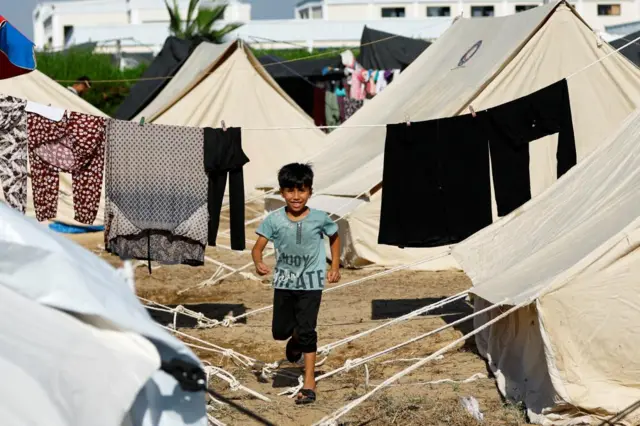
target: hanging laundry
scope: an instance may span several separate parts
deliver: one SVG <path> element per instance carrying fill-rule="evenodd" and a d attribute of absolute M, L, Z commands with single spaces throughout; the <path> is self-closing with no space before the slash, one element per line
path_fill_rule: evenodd
<path fill-rule="evenodd" d="M 352 51 L 348 50 L 346 50 L 340 54 L 342 62 L 343 65 L 347 68 L 355 68 L 356 60 L 355 56 Z"/>
<path fill-rule="evenodd" d="M 557 179 L 576 164 L 576 151 L 569 94 L 567 83 L 565 79 L 526 96 L 479 113 L 478 116 L 486 125 L 487 138 L 490 142 L 493 182 L 499 217 L 506 215 L 523 204 L 531 198 L 531 190 L 529 164 L 529 143 L 546 136 L 558 133 L 557 160 Z"/>
<path fill-rule="evenodd" d="M 386 88 L 388 84 L 386 79 L 385 76 L 385 71 L 377 71 L 376 76 L 376 91 L 377 93 L 381 93 Z"/>
<path fill-rule="evenodd" d="M 334 93 L 327 91 L 325 95 L 325 110 L 326 122 L 327 126 L 337 126 L 341 124 L 340 117 L 340 108 L 338 102 L 338 97 Z"/>
<path fill-rule="evenodd" d="M 335 91 L 335 95 L 338 97 L 342 97 L 346 96 L 346 91 L 344 87 L 336 87 Z"/>
<path fill-rule="evenodd" d="M 378 243 L 403 247 L 432 247 L 457 243 L 492 222 L 488 146 L 480 124 L 469 115 L 421 122 L 388 125 L 384 156 L 383 183 L 381 213 Z"/>
<path fill-rule="evenodd" d="M 164 125 L 143 125 L 129 121 L 109 120 L 107 124 L 107 142 L 105 217 L 105 245 L 109 251 L 125 259 L 136 258 L 170 264 L 202 265 L 204 261 L 204 252 L 207 241 L 208 213 L 207 202 L 207 178 L 203 166 L 203 129 Z"/>
<path fill-rule="evenodd" d="M 504 216 L 531 199 L 529 153 L 529 144 L 543 137 L 558 133 L 557 162 L 556 174 L 558 178 L 576 164 L 576 152 L 567 80 L 562 80 L 527 96 L 477 113 L 425 122 L 387 126 L 384 161 L 383 190 L 379 236 L 379 243 L 407 247 L 427 247 L 456 243 L 491 223 L 491 203 L 489 187 L 488 148 L 490 153 L 494 189 L 499 216 Z M 397 207 L 407 200 L 412 200 L 412 208 L 421 214 L 408 216 Z"/>
<path fill-rule="evenodd" d="M 47 106 L 31 101 L 27 101 L 25 111 L 35 113 L 53 121 L 61 121 L 64 117 L 66 110 L 61 108 Z"/>
<path fill-rule="evenodd" d="M 345 105 L 346 99 L 347 98 L 338 96 L 337 99 L 339 108 L 340 120 L 340 124 L 344 122 L 345 120 Z"/>
<path fill-rule="evenodd" d="M 356 100 L 364 100 L 366 91 L 365 84 L 367 71 L 357 66 L 351 77 L 350 97 Z"/>
<path fill-rule="evenodd" d="M 345 104 L 345 109 L 344 120 L 348 119 L 354 114 L 362 107 L 364 103 L 363 100 L 358 100 L 351 98 L 345 98 L 344 102 Z"/>
<path fill-rule="evenodd" d="M 371 70 L 367 73 L 366 78 L 367 76 L 366 85 L 366 90 L 368 94 L 372 97 L 376 95 L 377 94 L 376 90 L 376 86 L 375 79 L 376 71 L 372 70 Z"/>
<path fill-rule="evenodd" d="M 11 207 L 23 213 L 26 209 L 27 197 L 27 180 L 28 176 L 27 163 L 27 114 L 25 110 L 27 101 L 10 96 L 0 95 L 0 178 L 5 200 Z"/>
<path fill-rule="evenodd" d="M 59 186 L 59 172 L 72 173 L 72 184 L 74 208 L 74 220 L 84 224 L 93 224 L 98 211 L 102 187 L 105 143 L 105 118 L 71 112 L 58 121 L 51 120 L 42 115 L 28 112 L 28 143 L 34 203 L 36 218 L 40 221 L 54 219 L 57 214 L 57 209 Z"/>
<path fill-rule="evenodd" d="M 315 126 L 325 126 L 326 122 L 325 109 L 326 111 L 325 102 L 325 89 L 318 87 L 314 87 L 313 115 Z"/>
<path fill-rule="evenodd" d="M 208 207 L 209 219 L 208 244 L 215 247 L 222 204 L 226 187 L 227 175 L 229 175 L 229 197 L 231 249 L 236 250 L 245 250 L 245 233 L 244 222 L 245 218 L 244 203 L 244 189 L 243 166 L 250 161 L 243 151 L 241 141 L 241 128 L 218 129 L 204 128 L 204 166 L 208 176 Z"/>

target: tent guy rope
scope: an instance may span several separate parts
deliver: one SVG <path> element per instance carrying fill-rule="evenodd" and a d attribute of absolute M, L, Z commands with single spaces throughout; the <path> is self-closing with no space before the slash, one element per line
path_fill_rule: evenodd
<path fill-rule="evenodd" d="M 471 319 L 479 315 L 483 314 L 499 307 L 499 304 L 494 304 L 483 309 L 472 313 L 460 319 L 431 331 L 427 332 L 403 342 L 362 358 L 351 359 L 347 359 L 343 366 L 323 374 L 316 378 L 316 382 L 322 380 L 342 372 L 347 372 L 359 366 L 364 365 L 376 359 L 402 348 L 418 341 L 439 333 Z M 280 395 L 289 394 L 296 395 L 300 387 L 292 387 L 280 393 Z"/>
<path fill-rule="evenodd" d="M 529 300 L 516 305 L 480 326 L 471 332 L 452 342 L 446 346 L 427 357 L 423 358 L 419 361 L 389 378 L 364 395 L 353 401 L 317 422 L 313 426 L 336 426 L 337 420 L 367 400 L 376 393 L 417 369 L 428 363 L 428 362 L 452 349 L 462 342 L 475 335 L 511 314 L 522 307 L 530 303 Z M 498 304 L 491 306 L 500 306 Z M 508 302 L 506 300 L 502 303 Z"/>

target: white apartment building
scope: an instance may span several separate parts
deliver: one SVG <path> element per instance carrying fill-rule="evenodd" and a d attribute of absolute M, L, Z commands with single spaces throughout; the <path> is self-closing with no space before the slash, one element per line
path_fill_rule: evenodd
<path fill-rule="evenodd" d="M 295 15 L 297 19 L 338 21 L 360 19 L 417 19 L 429 17 L 446 17 L 462 15 L 466 17 L 501 16 L 520 12 L 539 5 L 547 1 L 520 0 L 363 0 L 301 0 L 295 9 Z M 570 2 L 587 22 L 597 31 L 603 31 L 606 26 L 616 25 L 640 19 L 640 0 L 575 0 Z"/>
<path fill-rule="evenodd" d="M 124 51 L 148 50 L 150 46 L 156 50 L 168 35 L 169 17 L 164 0 L 73 0 L 39 3 L 33 11 L 34 41 L 37 48 L 62 49 L 71 45 L 93 41 L 103 42 L 118 39 L 126 39 L 122 47 Z M 199 7 L 205 8 L 224 3 L 228 5 L 225 12 L 224 21 L 245 22 L 251 20 L 251 5 L 237 0 L 202 0 Z M 182 16 L 186 17 L 189 0 L 177 0 Z M 173 4 L 173 0 L 169 0 L 169 4 Z"/>

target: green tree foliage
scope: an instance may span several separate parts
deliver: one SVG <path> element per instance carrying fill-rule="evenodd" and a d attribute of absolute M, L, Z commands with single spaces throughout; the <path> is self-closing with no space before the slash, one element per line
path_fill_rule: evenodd
<path fill-rule="evenodd" d="M 74 80 L 81 76 L 86 75 L 93 81 L 105 80 L 134 80 L 140 77 L 148 65 L 141 65 L 135 68 L 121 71 L 111 55 L 94 53 L 90 50 L 76 49 L 72 49 L 62 52 L 37 52 L 36 57 L 38 70 L 55 80 Z M 106 83 L 95 82 L 83 98 L 111 117 L 122 101 L 128 96 L 131 87 L 136 81 L 123 82 L 119 81 Z M 71 86 L 72 82 L 59 82 L 64 86 Z"/>
<path fill-rule="evenodd" d="M 229 23 L 220 28 L 215 24 L 223 19 L 227 5 L 222 5 L 212 8 L 198 9 L 199 0 L 190 0 L 186 17 L 182 18 L 177 0 L 173 0 L 173 4 L 169 5 L 168 0 L 164 1 L 170 16 L 170 30 L 171 34 L 179 38 L 184 39 L 202 38 L 213 43 L 223 43 L 224 36 L 243 25 L 240 23 Z"/>

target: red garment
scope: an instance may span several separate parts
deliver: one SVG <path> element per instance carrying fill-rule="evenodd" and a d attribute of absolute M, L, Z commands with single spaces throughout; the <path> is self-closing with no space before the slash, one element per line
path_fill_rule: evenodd
<path fill-rule="evenodd" d="M 314 122 L 316 126 L 326 126 L 326 113 L 325 92 L 324 88 L 314 87 L 314 95 L 313 114 Z"/>
<path fill-rule="evenodd" d="M 93 224 L 98 211 L 102 186 L 105 142 L 105 119 L 93 116 L 72 112 L 56 122 L 34 113 L 28 113 L 28 142 L 33 194 L 36 216 L 39 221 L 54 219 L 57 214 L 59 183 L 59 171 L 71 173 L 75 216 L 76 221 L 87 224 Z"/>

